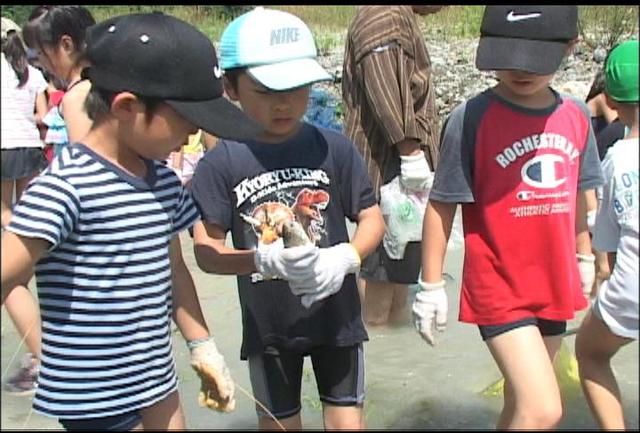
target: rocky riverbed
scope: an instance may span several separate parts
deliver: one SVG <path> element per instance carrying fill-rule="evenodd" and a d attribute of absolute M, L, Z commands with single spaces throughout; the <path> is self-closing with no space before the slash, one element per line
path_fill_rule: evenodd
<path fill-rule="evenodd" d="M 427 45 L 432 61 L 438 111 L 441 121 L 445 118 L 456 105 L 496 83 L 493 73 L 478 71 L 475 67 L 475 54 L 477 46 L 477 39 L 454 39 L 446 41 L 438 41 L 433 38 L 427 37 Z M 603 55 L 597 50 L 595 52 L 584 44 L 578 44 L 571 55 L 564 60 L 552 83 L 555 88 L 560 91 L 570 93 L 582 99 L 586 97 L 596 72 L 602 67 Z M 336 84 L 324 85 L 322 87 L 341 99 L 341 89 L 340 80 L 342 72 L 343 49 L 336 49 L 328 55 L 319 57 L 321 64 L 336 77 Z"/>

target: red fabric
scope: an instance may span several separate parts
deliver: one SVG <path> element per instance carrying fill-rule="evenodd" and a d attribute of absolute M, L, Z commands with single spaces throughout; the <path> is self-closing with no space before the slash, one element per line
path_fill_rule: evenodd
<path fill-rule="evenodd" d="M 51 108 L 59 105 L 66 91 L 62 90 L 56 90 L 49 95 L 49 108 Z"/>
<path fill-rule="evenodd" d="M 44 150 L 43 148 L 44 155 L 48 162 L 49 162 L 50 164 L 54 157 L 54 150 L 53 145 L 52 145 L 48 144 L 50 145 L 45 145 Z"/>
<path fill-rule="evenodd" d="M 461 321 L 484 325 L 505 323 L 526 317 L 536 317 L 553 320 L 570 320 L 576 311 L 588 305 L 582 294 L 575 252 L 575 202 L 581 154 L 587 142 L 589 120 L 573 101 L 565 101 L 549 115 L 533 115 L 516 111 L 496 101 L 489 105 L 477 129 L 473 170 L 475 203 L 463 204 L 463 220 L 465 236 L 465 254 L 459 317 Z M 527 139 L 550 143 L 549 147 L 532 148 Z"/>

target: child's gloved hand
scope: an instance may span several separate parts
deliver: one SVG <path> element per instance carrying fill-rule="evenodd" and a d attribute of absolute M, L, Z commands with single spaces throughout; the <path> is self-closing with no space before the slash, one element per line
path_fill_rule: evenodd
<path fill-rule="evenodd" d="M 201 388 L 199 394 L 199 405 L 222 412 L 230 412 L 234 410 L 235 406 L 234 392 L 235 388 L 234 382 L 227 367 L 223 357 L 218 351 L 213 338 L 209 338 L 205 340 L 188 343 L 191 354 L 191 365 L 198 374 L 201 380 Z"/>
<path fill-rule="evenodd" d="M 311 276 L 311 269 L 313 264 L 317 258 L 317 249 L 311 244 L 300 246 L 285 248 L 282 239 L 270 244 L 259 243 L 259 244 L 254 256 L 254 262 L 258 271 L 266 278 L 271 278 L 278 277 L 285 280 L 296 280 L 305 279 Z"/>
<path fill-rule="evenodd" d="M 583 254 L 576 254 L 582 289 L 582 291 L 585 297 L 589 298 L 591 294 L 595 279 L 595 256 L 592 254 L 585 255 Z"/>
<path fill-rule="evenodd" d="M 317 259 L 311 268 L 312 273 L 310 277 L 302 279 L 289 280 L 289 285 L 293 294 L 301 296 L 301 302 L 306 308 L 310 308 L 313 303 L 326 298 L 337 292 L 341 288 L 345 275 L 357 272 L 361 261 L 358 253 L 350 243 L 345 242 L 334 246 L 326 248 L 316 248 L 318 255 Z"/>
<path fill-rule="evenodd" d="M 424 283 L 419 277 L 419 282 L 420 290 L 416 295 L 412 308 L 413 323 L 416 329 L 423 339 L 431 346 L 435 346 L 436 342 L 433 333 L 434 329 L 442 333 L 446 328 L 448 307 L 448 303 L 444 279 L 437 283 Z"/>
<path fill-rule="evenodd" d="M 433 176 L 423 152 L 419 152 L 418 154 L 407 156 L 401 155 L 400 158 L 401 162 L 400 167 L 401 171 L 400 178 L 401 184 L 406 188 L 410 190 L 423 191 L 432 186 L 433 180 Z"/>

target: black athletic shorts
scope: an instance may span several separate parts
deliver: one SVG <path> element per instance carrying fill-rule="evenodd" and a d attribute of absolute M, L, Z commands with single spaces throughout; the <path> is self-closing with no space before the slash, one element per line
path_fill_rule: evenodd
<path fill-rule="evenodd" d="M 479 330 L 482 337 L 483 341 L 520 327 L 531 325 L 536 325 L 539 329 L 542 336 L 552 336 L 564 334 L 566 331 L 566 321 L 556 321 L 532 317 L 496 325 L 478 325 Z"/>
<path fill-rule="evenodd" d="M 59 423 L 68 431 L 130 431 L 142 422 L 142 417 L 139 409 L 124 413 L 112 416 L 93 418 L 71 419 L 59 419 Z"/>
<path fill-rule="evenodd" d="M 295 416 L 301 410 L 301 385 L 304 357 L 310 355 L 320 398 L 323 403 L 336 406 L 361 406 L 364 401 L 364 367 L 363 344 L 359 344 L 345 347 L 323 346 L 316 348 L 307 353 L 302 353 L 268 346 L 263 353 L 249 355 L 248 359 L 250 376 L 254 397 L 274 416 L 279 419 Z M 259 416 L 269 416 L 257 403 L 256 410 Z"/>

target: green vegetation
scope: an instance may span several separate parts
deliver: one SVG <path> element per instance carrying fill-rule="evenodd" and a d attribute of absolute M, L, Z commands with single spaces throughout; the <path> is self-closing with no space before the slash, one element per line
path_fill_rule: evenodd
<path fill-rule="evenodd" d="M 638 6 L 616 5 L 612 6 L 579 6 L 580 26 L 580 37 L 587 45 L 593 48 L 601 46 L 607 49 L 619 42 L 633 37 L 638 38 Z M 223 30 L 232 19 L 252 7 L 244 5 L 205 6 L 188 5 L 174 6 L 169 5 L 157 6 L 103 6 L 89 5 L 89 9 L 98 22 L 113 16 L 129 13 L 159 11 L 176 16 L 195 25 L 215 41 L 219 40 Z M 342 48 L 348 26 L 356 10 L 356 6 L 320 5 L 307 6 L 276 5 L 271 7 L 287 11 L 298 16 L 309 25 L 315 36 L 320 53 L 325 54 Z M 419 19 L 421 27 L 428 37 L 464 38 L 478 37 L 482 16 L 483 6 L 448 6 L 437 14 L 425 16 Z M 34 5 L 2 5 L 2 16 L 8 16 L 22 26 Z"/>

